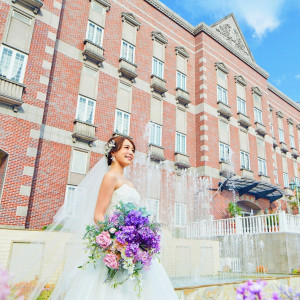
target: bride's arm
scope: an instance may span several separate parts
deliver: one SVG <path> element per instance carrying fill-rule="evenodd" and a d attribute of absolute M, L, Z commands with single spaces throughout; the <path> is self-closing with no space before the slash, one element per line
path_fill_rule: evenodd
<path fill-rule="evenodd" d="M 106 211 L 110 203 L 112 195 L 114 191 L 117 182 L 116 178 L 113 174 L 109 173 L 106 173 L 104 177 L 101 184 L 98 196 L 94 214 L 94 220 L 97 225 L 98 220 L 99 221 L 104 221 Z"/>

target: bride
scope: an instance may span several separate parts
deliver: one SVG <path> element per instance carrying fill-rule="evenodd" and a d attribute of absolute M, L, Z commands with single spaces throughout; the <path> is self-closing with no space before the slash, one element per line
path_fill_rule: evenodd
<path fill-rule="evenodd" d="M 77 193 L 72 198 L 74 216 L 66 219 L 60 210 L 55 217 L 55 223 L 51 228 L 58 228 L 58 224 L 63 224 L 60 230 L 65 244 L 69 244 L 67 255 L 63 271 L 50 298 L 50 299 L 81 300 L 108 300 L 112 299 L 129 300 L 139 299 L 148 300 L 167 300 L 178 299 L 166 272 L 158 260 L 153 260 L 150 270 L 142 270 L 142 293 L 139 298 L 135 289 L 136 281 L 128 280 L 114 289 L 109 283 L 104 283 L 107 273 L 107 269 L 102 261 L 98 261 L 96 266 L 88 264 L 83 268 L 77 268 L 87 262 L 88 256 L 83 249 L 82 238 L 84 234 L 86 225 L 103 221 L 106 215 L 112 214 L 114 208 L 120 201 L 124 203 L 133 202 L 138 206 L 141 198 L 130 181 L 125 180 L 123 172 L 125 167 L 131 165 L 134 159 L 135 147 L 134 143 L 131 139 L 120 136 L 115 136 L 108 141 L 105 147 L 105 155 L 87 175 L 77 189 Z M 41 277 L 34 293 L 37 295 L 39 291 L 49 279 L 51 272 L 46 271 Z M 61 256 L 58 251 L 57 241 L 55 241 L 55 261 L 49 264 L 52 268 L 52 273 Z M 127 274 L 119 274 L 117 279 L 121 279 Z M 35 299 L 32 293 L 30 299 Z M 71 238 L 68 233 L 72 233 Z M 49 252 L 46 256 L 50 256 Z"/>

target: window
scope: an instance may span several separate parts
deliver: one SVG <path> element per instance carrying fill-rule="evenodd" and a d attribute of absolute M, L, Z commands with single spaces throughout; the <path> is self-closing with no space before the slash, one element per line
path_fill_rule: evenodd
<path fill-rule="evenodd" d="M 245 169 L 250 170 L 250 163 L 249 154 L 245 152 L 241 151 L 240 154 L 241 164 L 241 168 Z"/>
<path fill-rule="evenodd" d="M 102 46 L 103 33 L 103 29 L 95 24 L 89 21 L 88 24 L 87 36 L 87 40 L 88 40 L 100 47 Z"/>
<path fill-rule="evenodd" d="M 73 216 L 75 213 L 76 208 L 72 200 L 74 200 L 73 198 L 75 194 L 75 192 L 77 188 L 76 186 L 68 185 L 67 184 L 66 190 L 64 204 L 64 215 L 67 216 Z"/>
<path fill-rule="evenodd" d="M 105 10 L 103 6 L 94 1 L 92 3 L 92 10 L 97 13 L 101 15 L 103 15 L 105 12 Z"/>
<path fill-rule="evenodd" d="M 158 221 L 159 219 L 159 201 L 158 199 L 154 199 L 148 198 L 146 202 L 146 207 L 148 212 L 151 213 L 152 217 L 155 221 Z"/>
<path fill-rule="evenodd" d="M 175 203 L 175 226 L 180 227 L 181 227 L 185 226 L 186 222 L 186 204 L 182 203 Z"/>
<path fill-rule="evenodd" d="M 229 163 L 230 161 L 230 146 L 226 144 L 220 142 L 219 145 L 219 151 L 220 161 L 223 161 Z"/>
<path fill-rule="evenodd" d="M 159 125 L 151 122 L 150 125 L 150 144 L 156 145 L 157 146 L 161 146 L 161 140 L 162 130 L 162 126 Z"/>
<path fill-rule="evenodd" d="M 295 145 L 294 136 L 290 135 L 290 146 L 291 148 L 295 148 Z"/>
<path fill-rule="evenodd" d="M 224 103 L 224 104 L 228 105 L 227 92 L 227 90 L 219 86 L 217 88 L 217 101 L 220 102 Z"/>
<path fill-rule="evenodd" d="M 79 96 L 78 101 L 77 107 L 76 118 L 77 119 L 83 122 L 85 122 L 89 124 L 93 124 L 94 122 L 95 106 L 96 102 L 93 100 L 86 98 L 82 96 Z"/>
<path fill-rule="evenodd" d="M 263 124 L 262 119 L 262 111 L 256 108 L 254 108 L 254 116 L 255 122 L 257 122 L 261 124 Z"/>
<path fill-rule="evenodd" d="M 134 63 L 135 48 L 136 47 L 132 45 L 123 40 L 122 41 L 121 58 L 123 58 L 128 61 L 132 63 Z"/>
<path fill-rule="evenodd" d="M 273 138 L 274 136 L 274 131 L 273 124 L 270 125 L 271 130 L 271 134 Z"/>
<path fill-rule="evenodd" d="M 27 55 L 26 55 L 11 48 L 2 45 L 0 49 L 0 76 L 2 76 L 14 81 L 22 83 L 24 78 L 24 76 L 27 60 Z"/>
<path fill-rule="evenodd" d="M 176 132 L 176 151 L 177 153 L 186 154 L 186 135 L 182 134 L 178 132 Z"/>
<path fill-rule="evenodd" d="M 260 175 L 265 175 L 266 177 L 267 173 L 266 164 L 266 160 L 264 159 L 258 158 L 258 162 L 259 172 Z"/>
<path fill-rule="evenodd" d="M 275 183 L 278 184 L 279 184 L 278 176 L 278 172 L 276 168 L 274 172 L 275 178 Z"/>
<path fill-rule="evenodd" d="M 164 63 L 161 61 L 155 58 L 153 58 L 152 73 L 154 75 L 162 79 L 163 79 L 164 73 Z"/>
<path fill-rule="evenodd" d="M 1 198 L 2 192 L 4 187 L 5 177 L 7 168 L 8 160 L 8 154 L 0 149 L 0 200 Z"/>
<path fill-rule="evenodd" d="M 182 74 L 181 72 L 177 71 L 177 81 L 176 85 L 178 89 L 179 88 L 185 91 L 186 89 L 186 75 Z"/>
<path fill-rule="evenodd" d="M 71 172 L 77 173 L 80 174 L 86 174 L 87 168 L 88 153 L 83 151 L 75 150 L 74 148 L 72 160 Z"/>
<path fill-rule="evenodd" d="M 280 144 L 282 142 L 284 142 L 284 133 L 282 129 L 279 129 L 279 140 Z"/>
<path fill-rule="evenodd" d="M 284 188 L 289 188 L 289 181 L 288 174 L 287 173 L 283 173 L 284 184 Z"/>
<path fill-rule="evenodd" d="M 129 135 L 130 119 L 130 115 L 124 111 L 116 110 L 115 125 L 115 129 L 113 130 L 117 133 L 119 133 L 127 136 Z"/>
<path fill-rule="evenodd" d="M 237 97 L 237 108 L 238 112 L 243 113 L 245 116 L 246 114 L 246 101 L 242 100 L 241 98 Z"/>

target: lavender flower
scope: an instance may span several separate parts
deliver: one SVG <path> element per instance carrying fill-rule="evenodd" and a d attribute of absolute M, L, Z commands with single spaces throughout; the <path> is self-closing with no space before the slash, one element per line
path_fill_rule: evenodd
<path fill-rule="evenodd" d="M 137 210 L 133 210 L 129 212 L 125 219 L 125 225 L 128 226 L 135 226 L 138 228 L 140 228 L 148 224 L 149 222 L 149 221 L 148 217 L 146 217 L 142 216 L 142 212 Z"/>

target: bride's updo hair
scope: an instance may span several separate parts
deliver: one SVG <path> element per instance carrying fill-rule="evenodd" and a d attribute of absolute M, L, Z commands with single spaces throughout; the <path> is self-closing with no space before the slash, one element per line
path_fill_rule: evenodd
<path fill-rule="evenodd" d="M 115 137 L 111 137 L 107 142 L 105 146 L 105 155 L 107 158 L 107 162 L 109 167 L 110 166 L 112 162 L 112 158 L 113 154 L 114 153 L 120 150 L 125 140 L 128 140 L 132 145 L 134 149 L 134 153 L 135 151 L 135 145 L 131 138 L 122 136 L 113 136 Z"/>

